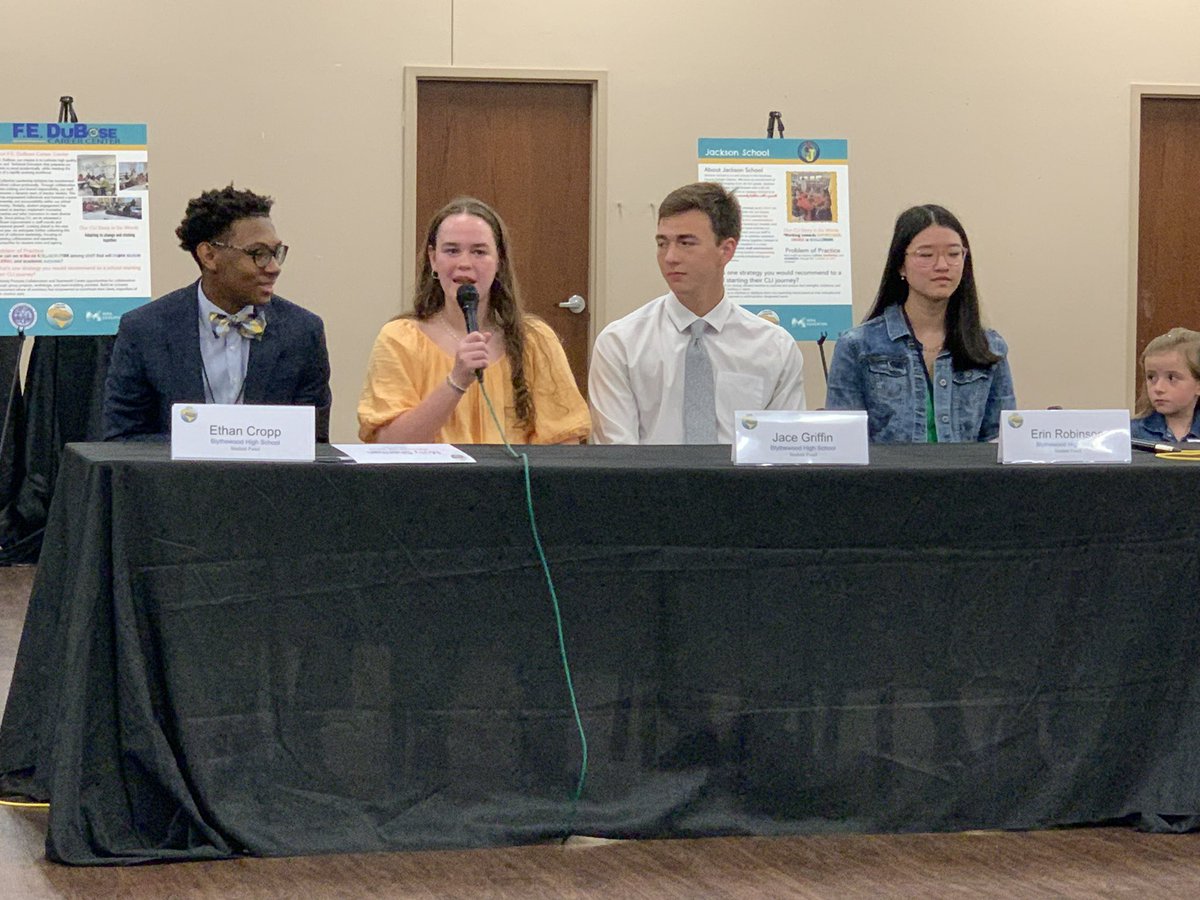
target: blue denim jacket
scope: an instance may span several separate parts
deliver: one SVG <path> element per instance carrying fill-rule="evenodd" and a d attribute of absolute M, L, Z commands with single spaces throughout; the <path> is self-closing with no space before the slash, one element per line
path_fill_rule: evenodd
<path fill-rule="evenodd" d="M 847 331 L 837 341 L 828 377 L 826 408 L 867 410 L 870 441 L 884 443 L 927 442 L 926 409 L 927 385 L 922 354 L 899 305 L 886 307 L 884 314 Z M 1002 358 L 990 367 L 958 371 L 953 369 L 950 351 L 944 349 L 935 360 L 932 382 L 936 430 L 938 442 L 967 442 L 992 440 L 998 436 L 1001 409 L 1014 409 L 1016 404 L 1005 340 L 993 330 L 985 332 L 991 350 Z"/>
<path fill-rule="evenodd" d="M 1180 443 L 1168 426 L 1164 416 L 1160 413 L 1153 411 L 1144 417 L 1131 419 L 1131 435 L 1133 439 L 1154 441 L 1175 444 Z M 1189 433 L 1185 436 L 1184 441 L 1200 441 L 1200 405 L 1197 406 Z"/>

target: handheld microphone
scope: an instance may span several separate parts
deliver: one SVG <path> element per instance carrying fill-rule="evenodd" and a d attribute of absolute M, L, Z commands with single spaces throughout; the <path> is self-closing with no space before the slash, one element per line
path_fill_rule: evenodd
<path fill-rule="evenodd" d="M 467 333 L 478 331 L 477 312 L 479 297 L 476 287 L 472 284 L 461 284 L 457 290 L 457 301 L 464 315 Z M 483 369 L 475 369 L 475 375 L 478 381 L 482 383 L 483 379 Z"/>

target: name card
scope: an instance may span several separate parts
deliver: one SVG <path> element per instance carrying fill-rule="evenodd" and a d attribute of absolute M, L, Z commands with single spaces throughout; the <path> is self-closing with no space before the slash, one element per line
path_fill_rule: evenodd
<path fill-rule="evenodd" d="M 227 404 L 176 403 L 171 408 L 171 459 L 199 460 L 311 461 L 315 460 L 315 409 L 310 406 L 291 406 Z"/>
<path fill-rule="evenodd" d="M 1130 420 L 1128 410 L 1031 410 L 1001 411 L 997 461 L 1007 464 L 1036 464 L 1131 463 Z"/>
<path fill-rule="evenodd" d="M 733 462 L 738 465 L 865 465 L 869 463 L 867 415 L 865 411 L 736 411 L 732 455 Z"/>

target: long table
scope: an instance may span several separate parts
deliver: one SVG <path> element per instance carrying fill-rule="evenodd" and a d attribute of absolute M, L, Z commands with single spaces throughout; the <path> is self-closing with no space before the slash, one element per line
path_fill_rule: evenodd
<path fill-rule="evenodd" d="M 50 800 L 47 855 L 72 864 L 523 843 L 574 833 L 629 837 L 1042 827 L 1143 815 L 1168 824 L 1200 813 L 1200 542 L 1199 467 L 1139 456 L 1130 467 L 999 467 L 993 446 L 874 447 L 866 468 L 733 468 L 726 448 L 529 448 L 533 504 L 558 595 L 574 684 L 588 741 L 587 784 L 573 801 L 582 755 L 561 664 L 551 601 L 530 535 L 522 468 L 499 448 L 467 447 L 477 465 L 393 466 L 171 462 L 164 446 L 70 445 L 58 484 L 0 735 L 0 793 Z"/>

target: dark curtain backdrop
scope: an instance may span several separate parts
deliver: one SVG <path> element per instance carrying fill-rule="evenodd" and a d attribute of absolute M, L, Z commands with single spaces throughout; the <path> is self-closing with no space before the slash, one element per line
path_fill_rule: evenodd
<path fill-rule="evenodd" d="M 89 336 L 34 338 L 24 389 L 16 375 L 21 346 L 19 337 L 0 337 L 0 391 L 4 404 L 0 422 L 6 423 L 0 443 L 0 566 L 36 562 L 65 443 L 100 440 L 103 385 L 115 336 Z"/>

